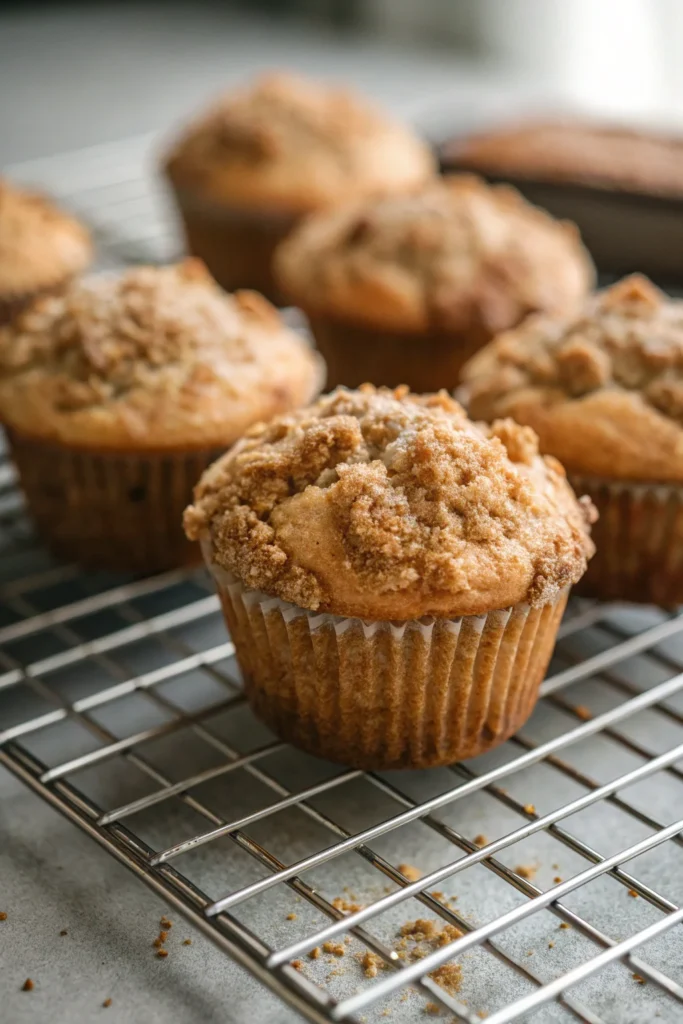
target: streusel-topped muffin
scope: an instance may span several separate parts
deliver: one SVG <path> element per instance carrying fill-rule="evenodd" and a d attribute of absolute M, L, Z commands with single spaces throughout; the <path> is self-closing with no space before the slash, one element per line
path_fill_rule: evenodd
<path fill-rule="evenodd" d="M 558 222 L 528 204 L 510 187 L 493 188 L 468 175 L 431 182 L 410 195 L 386 197 L 325 212 L 310 218 L 280 247 L 276 260 L 276 275 L 284 293 L 307 313 L 320 348 L 327 358 L 331 384 L 357 384 L 365 380 L 393 385 L 405 380 L 418 392 L 455 386 L 461 366 L 470 355 L 501 330 L 518 324 L 528 313 L 539 310 L 569 311 L 577 307 L 594 281 L 594 270 L 573 226 Z"/>
<path fill-rule="evenodd" d="M 224 287 L 253 287 L 269 295 L 274 294 L 270 265 L 273 248 L 303 214 L 363 196 L 406 191 L 435 173 L 435 163 L 429 148 L 412 131 L 349 90 L 289 74 L 268 74 L 249 86 L 228 93 L 185 131 L 166 159 L 165 169 L 176 193 L 191 251 L 202 257 Z"/>
<path fill-rule="evenodd" d="M 36 296 L 57 290 L 85 269 L 92 260 L 92 246 L 88 232 L 77 220 L 59 209 L 47 198 L 11 185 L 0 178 L 0 324 L 7 322 Z"/>
<path fill-rule="evenodd" d="M 683 505 L 680 494 L 683 483 L 683 301 L 668 298 L 644 278 L 636 276 L 624 280 L 591 299 L 578 317 L 532 317 L 516 330 L 502 335 L 474 358 L 464 370 L 463 394 L 473 417 L 489 420 L 508 415 L 538 432 L 541 449 L 561 459 L 576 487 L 590 494 L 602 513 L 596 536 L 598 552 L 584 583 L 598 596 L 667 603 L 683 601 Z"/>
<path fill-rule="evenodd" d="M 189 537 L 201 540 L 214 575 L 254 708 L 281 734 L 313 752 L 340 761 L 374 767 L 421 766 L 472 756 L 509 736 L 530 714 L 550 654 L 569 587 L 581 577 L 592 551 L 588 528 L 593 509 L 575 498 L 557 461 L 539 457 L 534 433 L 505 420 L 485 429 L 468 420 L 461 407 L 445 394 L 420 396 L 365 387 L 358 392 L 339 390 L 306 409 L 255 428 L 204 474 L 184 521 Z"/>
<path fill-rule="evenodd" d="M 110 562 L 146 567 L 176 561 L 180 552 L 187 554 L 180 528 L 182 509 L 200 472 L 253 423 L 307 402 L 319 392 L 324 381 L 324 365 L 301 337 L 287 328 L 273 307 L 257 293 L 224 294 L 199 261 L 191 260 L 179 265 L 161 268 L 146 267 L 88 278 L 57 295 L 37 301 L 0 333 L 0 419 L 7 429 L 29 503 L 40 528 L 59 551 L 85 562 Z"/>

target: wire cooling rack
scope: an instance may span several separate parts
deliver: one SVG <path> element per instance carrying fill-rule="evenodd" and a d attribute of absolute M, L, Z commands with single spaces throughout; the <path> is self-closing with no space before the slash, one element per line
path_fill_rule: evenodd
<path fill-rule="evenodd" d="M 374 774 L 323 763 L 282 744 L 254 719 L 244 701 L 230 643 L 207 578 L 201 570 L 173 572 L 147 579 L 82 574 L 75 566 L 54 563 L 32 535 L 10 463 L 0 462 L 0 763 L 96 841 L 308 1021 L 420 1021 L 424 1014 L 464 1022 L 567 1021 L 613 1024 L 683 1020 L 683 790 L 683 616 L 663 610 L 571 602 L 537 712 L 517 737 L 477 761 L 428 772 Z M 152 139 L 146 137 L 11 168 L 15 178 L 45 186 L 90 222 L 99 241 L 102 266 L 174 258 L 180 247 L 161 192 L 144 167 Z"/>

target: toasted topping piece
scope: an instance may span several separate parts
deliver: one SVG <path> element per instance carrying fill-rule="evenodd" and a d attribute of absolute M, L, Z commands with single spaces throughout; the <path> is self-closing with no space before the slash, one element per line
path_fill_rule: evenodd
<path fill-rule="evenodd" d="M 522 602 L 545 604 L 582 575 L 592 548 L 585 520 L 590 511 L 577 504 L 559 465 L 532 452 L 532 434 L 509 423 L 483 429 L 468 420 L 461 407 L 445 394 L 418 396 L 365 386 L 358 391 L 338 390 L 306 409 L 256 428 L 204 474 L 185 517 L 185 529 L 191 538 L 210 538 L 215 564 L 237 575 L 248 586 L 309 609 L 372 619 L 413 619 L 424 615 L 453 616 L 482 613 Z"/>
<path fill-rule="evenodd" d="M 532 427 L 539 435 L 542 450 L 559 458 L 570 472 L 619 478 L 683 480 L 683 301 L 670 299 L 645 278 L 634 274 L 589 300 L 581 313 L 576 317 L 536 316 L 498 338 L 472 359 L 464 371 L 464 396 L 473 417 L 489 420 L 509 416 Z"/>
<path fill-rule="evenodd" d="M 141 267 L 121 273 L 95 276 L 70 287 L 64 294 L 37 301 L 11 325 L 0 331 L 0 419 L 23 433 L 70 444 L 115 447 L 119 449 L 185 447 L 229 444 L 254 422 L 306 402 L 319 392 L 323 377 L 320 359 L 299 335 L 286 328 L 276 310 L 261 296 L 247 292 L 229 296 L 218 287 L 199 260 L 162 268 Z"/>
<path fill-rule="evenodd" d="M 266 75 L 249 87 L 228 93 L 186 131 L 167 158 L 167 170 L 174 184 L 234 204 L 304 212 L 345 199 L 377 193 L 403 191 L 434 174 L 434 161 L 430 151 L 411 131 L 348 90 L 284 73 Z"/>
<path fill-rule="evenodd" d="M 410 195 L 392 196 L 320 213 L 308 219 L 279 247 L 274 268 L 284 291 L 305 309 L 343 320 L 402 330 L 438 329 L 481 333 L 485 337 L 518 323 L 529 312 L 543 309 L 567 311 L 576 308 L 593 282 L 593 268 L 573 226 L 563 224 L 525 202 L 517 192 L 506 186 L 490 187 L 475 178 L 463 175 L 432 182 Z"/>
<path fill-rule="evenodd" d="M 29 292 L 56 287 L 84 270 L 92 259 L 92 247 L 87 230 L 77 221 L 42 196 L 19 189 L 0 179 L 0 297 L 10 299 Z"/>

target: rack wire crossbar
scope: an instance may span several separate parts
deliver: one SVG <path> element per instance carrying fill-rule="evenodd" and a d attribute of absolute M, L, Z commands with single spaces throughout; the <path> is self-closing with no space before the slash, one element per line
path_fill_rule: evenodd
<path fill-rule="evenodd" d="M 309 1022 L 416 1020 L 425 1008 L 464 1023 L 575 1020 L 596 1024 L 683 1020 L 683 615 L 572 601 L 561 628 L 556 655 L 531 722 L 498 751 L 470 763 L 424 773 L 364 773 L 319 762 L 287 747 L 255 721 L 243 697 L 233 651 L 208 581 L 202 570 L 177 571 L 146 579 L 81 574 L 75 566 L 55 565 L 30 532 L 10 462 L 0 460 L 0 763 L 93 839 Z M 93 225 L 103 266 L 172 260 L 181 248 L 162 193 L 144 172 L 147 136 L 11 168 L 10 175 L 50 190 Z"/>

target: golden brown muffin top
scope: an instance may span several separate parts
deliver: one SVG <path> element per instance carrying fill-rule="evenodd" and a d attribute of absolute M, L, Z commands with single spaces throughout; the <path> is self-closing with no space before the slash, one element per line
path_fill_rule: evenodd
<path fill-rule="evenodd" d="M 308 402 L 319 393 L 324 381 L 324 365 L 302 337 L 286 327 L 274 307 L 255 292 L 239 292 L 232 296 L 222 292 L 199 260 L 190 260 L 162 268 L 140 267 L 120 273 L 93 276 L 69 287 L 63 294 L 35 301 L 12 325 L 0 330 L 0 420 L 21 433 L 74 446 L 126 449 L 158 449 L 218 446 L 233 442 L 250 424 Z"/>
<path fill-rule="evenodd" d="M 553 121 L 536 121 L 504 127 L 447 144 L 443 150 L 443 161 L 484 173 L 552 182 L 572 182 L 598 187 L 675 196 L 683 194 L 683 138 L 625 127 L 560 119 Z"/>
<path fill-rule="evenodd" d="M 15 187 L 0 178 L 0 296 L 7 299 L 35 290 L 56 286 L 84 270 L 92 259 L 92 248 L 88 232 L 83 225 L 51 203 L 47 198 Z"/>
<path fill-rule="evenodd" d="M 593 512 L 591 504 L 577 502 L 556 460 L 539 458 L 534 432 L 507 421 L 481 428 L 445 393 L 422 396 L 364 385 L 358 392 L 339 389 L 308 408 L 257 427 L 206 472 L 195 490 L 195 503 L 185 512 L 185 530 L 192 539 L 210 539 L 213 561 L 250 587 L 307 609 L 378 620 L 405 620 L 430 615 L 445 617 L 483 613 L 525 602 L 544 605 L 581 576 L 593 550 L 586 525 Z"/>
<path fill-rule="evenodd" d="M 594 280 L 593 266 L 572 225 L 562 224 L 524 201 L 516 191 L 506 186 L 491 187 L 470 175 L 460 175 L 428 183 L 414 194 L 386 197 L 320 213 L 307 219 L 277 250 L 274 270 L 285 293 L 308 312 L 383 328 L 418 332 L 423 330 L 476 331 L 485 336 L 514 325 L 529 312 L 544 309 L 562 310 L 576 308 Z"/>
<path fill-rule="evenodd" d="M 434 174 L 435 164 L 431 151 L 413 132 L 350 91 L 288 74 L 269 74 L 248 87 L 228 93 L 182 135 L 167 159 L 166 168 L 175 186 L 223 203 L 297 214 L 361 195 L 404 191 Z"/>
<path fill-rule="evenodd" d="M 573 318 L 541 316 L 531 318 L 518 328 L 502 335 L 480 352 L 465 366 L 463 392 L 472 416 L 490 421 L 507 415 L 536 429 L 543 451 L 556 455 L 571 473 L 640 480 L 683 481 L 683 301 L 670 299 L 643 277 L 633 275 L 590 299 L 581 314 Z"/>

